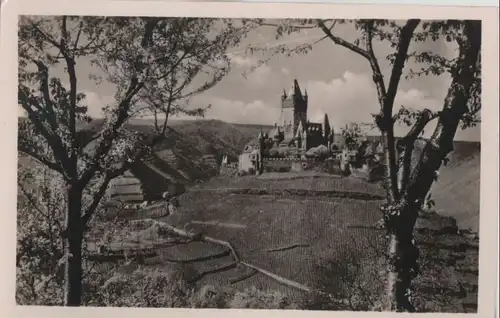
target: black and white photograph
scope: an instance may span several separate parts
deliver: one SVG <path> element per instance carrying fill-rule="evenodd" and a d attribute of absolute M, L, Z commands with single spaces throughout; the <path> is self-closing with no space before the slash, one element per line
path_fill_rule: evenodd
<path fill-rule="evenodd" d="M 482 19 L 420 18 L 409 13 L 401 18 L 342 18 L 331 5 L 333 18 L 295 15 L 286 18 L 205 16 L 194 15 L 170 16 L 167 10 L 146 15 L 24 14 L 17 18 L 17 188 L 15 301 L 18 306 L 135 307 L 210 309 L 265 309 L 315 311 L 438 313 L 478 313 L 479 293 L 480 218 L 482 135 L 484 36 L 485 28 Z"/>

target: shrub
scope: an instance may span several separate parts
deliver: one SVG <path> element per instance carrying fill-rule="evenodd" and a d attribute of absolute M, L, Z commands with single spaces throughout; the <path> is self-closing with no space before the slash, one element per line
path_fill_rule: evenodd
<path fill-rule="evenodd" d="M 384 294 L 385 282 L 385 258 L 383 253 L 379 252 L 376 245 L 382 244 L 382 240 L 377 243 L 370 243 L 366 242 L 367 246 L 366 254 L 364 258 L 360 258 L 353 254 L 348 254 L 343 257 L 324 261 L 316 265 L 314 274 L 315 278 L 315 288 L 326 294 L 316 294 L 306 298 L 305 303 L 305 308 L 313 310 L 337 310 L 360 311 L 377 311 L 381 310 L 382 298 Z"/>
<path fill-rule="evenodd" d="M 239 170 L 237 174 L 239 176 L 244 176 L 248 175 L 248 172 L 243 170 Z"/>
<path fill-rule="evenodd" d="M 268 292 L 259 290 L 254 287 L 243 290 L 243 292 L 236 292 L 232 300 L 230 302 L 228 307 L 236 309 L 242 308 L 261 309 L 298 309 L 301 307 L 297 304 L 293 303 L 285 296 L 282 293 L 273 291 Z"/>
<path fill-rule="evenodd" d="M 133 273 L 129 274 L 117 273 L 104 282 L 90 302 L 91 305 L 98 306 L 129 307 L 187 307 L 192 292 L 183 276 L 183 272 L 174 270 L 172 271 L 156 269 L 150 269 L 142 267 L 138 267 Z"/>
<path fill-rule="evenodd" d="M 268 153 L 268 156 L 271 157 L 279 157 L 280 152 L 279 151 L 277 148 L 271 148 Z"/>
<path fill-rule="evenodd" d="M 274 158 L 283 158 L 291 156 L 294 154 L 294 151 L 291 149 L 287 147 L 280 147 L 278 148 L 274 147 L 276 148 L 271 148 L 268 152 L 268 156 Z"/>
<path fill-rule="evenodd" d="M 318 158 L 325 159 L 329 157 L 330 155 L 330 151 L 327 147 L 323 145 L 319 145 L 318 147 L 314 147 L 309 149 L 306 153 L 306 157 L 313 158 Z"/>
<path fill-rule="evenodd" d="M 218 289 L 211 285 L 205 285 L 200 288 L 196 293 L 194 293 L 190 300 L 191 307 L 196 308 L 228 308 L 229 304 L 228 303 L 233 295 L 233 291 L 229 289 Z"/>
<path fill-rule="evenodd" d="M 16 288 L 16 300 L 19 305 L 61 305 L 63 297 L 62 283 L 63 279 L 63 272 L 57 265 L 63 254 L 61 233 L 63 221 L 65 198 L 61 189 L 62 183 L 56 174 L 47 169 L 35 167 L 27 170 L 20 170 L 19 174 L 17 223 Z"/>

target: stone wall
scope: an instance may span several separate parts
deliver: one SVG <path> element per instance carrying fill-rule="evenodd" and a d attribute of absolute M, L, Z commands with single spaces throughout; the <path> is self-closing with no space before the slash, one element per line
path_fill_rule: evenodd
<path fill-rule="evenodd" d="M 239 163 L 238 161 L 239 170 L 246 171 L 247 171 L 252 168 L 254 168 L 254 166 L 250 159 L 250 154 L 248 153 L 244 153 L 239 156 Z"/>

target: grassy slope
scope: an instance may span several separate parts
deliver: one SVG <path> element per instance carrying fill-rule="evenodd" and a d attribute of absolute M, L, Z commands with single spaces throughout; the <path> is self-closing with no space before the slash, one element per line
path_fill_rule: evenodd
<path fill-rule="evenodd" d="M 214 190 L 218 188 L 294 188 L 307 189 L 324 188 L 348 191 L 359 187 L 362 182 L 357 180 L 327 177 L 319 178 L 267 180 L 258 180 L 251 177 L 239 179 L 217 179 L 200 186 L 206 191 L 190 191 L 180 197 L 180 214 L 167 217 L 167 221 L 181 227 L 191 222 L 187 227 L 201 230 L 207 235 L 232 242 L 246 261 L 307 285 L 315 285 L 319 283 L 315 281 L 317 267 L 330 260 L 340 261 L 352 253 L 366 252 L 364 248 L 376 239 L 377 231 L 362 227 L 377 221 L 380 216 L 377 201 L 352 200 L 326 197 L 231 194 L 221 194 Z M 261 275 L 257 275 L 249 279 L 238 283 L 236 287 L 243 287 L 255 286 L 266 289 L 274 288 L 293 294 L 293 290 L 278 285 L 273 281 Z M 212 246 L 200 244 L 196 246 L 184 246 L 171 253 L 183 258 L 195 257 L 215 252 Z M 230 279 L 236 278 L 247 271 L 241 269 L 210 276 L 201 282 L 227 284 Z M 280 247 L 295 243 L 310 245 L 287 251 L 271 253 L 262 250 Z M 227 259 L 209 264 L 198 265 L 197 270 L 204 270 L 225 264 Z M 364 190 L 376 193 L 381 193 L 377 186 L 366 186 Z M 209 223 L 204 225 L 199 222 Z"/>
<path fill-rule="evenodd" d="M 437 212 L 442 215 L 455 217 L 460 228 L 469 228 L 475 232 L 479 232 L 480 188 L 480 156 L 477 155 L 457 163 L 450 167 L 446 167 L 441 170 L 440 176 L 432 191 L 432 196 L 436 203 Z"/>
<path fill-rule="evenodd" d="M 475 232 L 479 232 L 479 226 L 480 160 L 480 144 L 475 142 L 454 141 L 454 149 L 449 156 L 449 163 L 440 169 L 438 179 L 431 190 L 431 194 L 436 204 L 436 211 L 442 215 L 456 218 L 459 228 L 469 228 Z M 423 143 L 417 144 L 417 149 L 423 149 Z"/>
<path fill-rule="evenodd" d="M 347 260 L 374 259 L 370 251 L 383 250 L 378 237 L 382 233 L 371 226 L 380 219 L 379 205 L 382 201 L 330 197 L 326 196 L 311 196 L 306 192 L 299 196 L 287 194 L 260 194 L 222 193 L 219 189 L 284 189 L 362 191 L 376 195 L 384 193 L 380 187 L 357 179 L 332 177 L 298 177 L 285 173 L 277 178 L 268 178 L 265 174 L 259 180 L 254 177 L 230 178 L 217 178 L 196 187 L 180 196 L 180 207 L 177 214 L 165 217 L 164 220 L 180 228 L 200 231 L 206 235 L 231 242 L 243 260 L 311 287 L 320 286 L 326 283 L 333 285 L 343 276 L 342 269 L 330 268 L 328 264 L 344 264 Z M 439 303 L 431 296 L 441 292 L 439 288 L 445 288 L 454 293 L 459 281 L 477 287 L 477 275 L 458 271 L 463 267 L 467 272 L 477 267 L 477 250 L 473 250 L 463 259 L 461 243 L 465 240 L 450 232 L 437 233 L 436 229 L 445 228 L 450 221 L 437 216 L 429 223 L 421 222 L 420 228 L 432 228 L 431 233 L 418 231 L 418 242 L 427 244 L 422 251 L 425 263 L 432 262 L 426 267 L 423 278 L 419 278 L 419 290 L 425 293 L 425 305 Z M 154 266 L 169 267 L 167 259 L 187 259 L 214 254 L 223 250 L 210 244 L 196 243 L 161 250 L 159 258 L 155 261 Z M 239 290 L 253 286 L 266 290 L 278 290 L 294 298 L 304 296 L 301 292 L 281 285 L 261 274 L 232 285 Z M 227 286 L 230 281 L 248 273 L 248 269 L 238 268 L 210 275 L 202 279 L 199 284 L 212 284 L 218 286 Z M 474 292 L 464 298 L 457 292 L 448 300 L 439 298 L 439 302 L 447 301 L 445 305 L 439 305 L 439 310 L 460 311 L 462 303 L 473 300 Z M 187 272 L 202 272 L 230 264 L 231 258 L 226 258 L 190 265 Z M 293 244 L 305 244 L 309 246 L 277 252 L 268 252 L 264 250 L 286 246 Z M 435 254 L 438 259 L 428 259 Z M 454 246 L 451 250 L 446 244 Z"/>

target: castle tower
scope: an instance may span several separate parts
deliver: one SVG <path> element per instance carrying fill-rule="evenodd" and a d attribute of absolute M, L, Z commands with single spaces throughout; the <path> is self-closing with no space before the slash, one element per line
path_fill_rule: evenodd
<path fill-rule="evenodd" d="M 288 135 L 284 136 L 286 140 L 294 137 L 297 131 L 300 121 L 304 124 L 307 120 L 307 113 L 308 101 L 307 90 L 303 95 L 297 80 L 295 79 L 292 87 L 288 93 L 284 92 L 281 98 L 282 105 L 281 114 L 281 121 L 280 125 L 284 127 L 291 123 L 293 128 L 288 131 Z"/>
<path fill-rule="evenodd" d="M 330 140 L 329 140 L 331 136 L 331 128 L 329 122 L 327 113 L 326 115 L 325 113 L 324 118 L 322 125 L 322 130 L 324 141 L 324 145 L 328 147 L 330 147 Z"/>
<path fill-rule="evenodd" d="M 264 144 L 264 135 L 262 131 L 262 127 L 261 126 L 261 130 L 258 136 L 258 142 L 259 148 L 258 150 L 259 152 L 256 165 L 256 175 L 258 175 L 262 174 L 263 170 L 263 154 L 265 145 Z"/>

